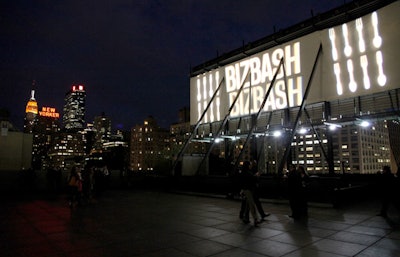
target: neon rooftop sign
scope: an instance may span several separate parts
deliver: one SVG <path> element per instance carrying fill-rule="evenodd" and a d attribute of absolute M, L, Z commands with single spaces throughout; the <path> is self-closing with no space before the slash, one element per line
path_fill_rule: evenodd
<path fill-rule="evenodd" d="M 41 111 L 39 111 L 39 115 L 43 117 L 59 118 L 60 116 L 60 114 L 56 112 L 56 109 L 51 107 L 42 107 Z"/>

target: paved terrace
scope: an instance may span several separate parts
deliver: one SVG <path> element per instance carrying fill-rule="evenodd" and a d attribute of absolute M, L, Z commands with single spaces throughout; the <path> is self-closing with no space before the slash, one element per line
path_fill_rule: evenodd
<path fill-rule="evenodd" d="M 324 256 L 328 257 L 351 256 L 379 256 L 383 257 L 400 256 L 400 245 L 399 216 L 392 208 L 387 219 L 376 216 L 380 206 L 378 202 L 374 201 L 335 209 L 329 206 L 311 205 L 308 221 L 296 222 L 286 216 L 290 212 L 288 204 L 263 202 L 264 209 L 272 214 L 258 227 L 242 223 L 238 218 L 240 202 L 216 197 L 137 190 L 110 190 L 91 204 L 71 211 L 67 204 L 66 197 L 62 195 L 52 199 L 32 195 L 21 199 L 13 199 L 3 195 L 0 211 L 0 255 L 16 257 L 23 256 L 59 257 L 72 256 L 148 256 L 187 256 L 227 256 L 231 257 L 250 256 L 283 256 L 287 257 L 306 256 Z"/>

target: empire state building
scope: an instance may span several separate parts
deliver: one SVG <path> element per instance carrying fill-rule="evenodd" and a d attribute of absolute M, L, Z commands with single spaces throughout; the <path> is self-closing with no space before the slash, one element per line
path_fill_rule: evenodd
<path fill-rule="evenodd" d="M 34 96 L 35 92 L 33 89 L 31 92 L 31 97 L 26 106 L 26 112 L 24 122 L 24 132 L 27 133 L 33 133 L 34 126 L 36 125 L 37 121 L 38 109 L 38 105 L 36 100 Z"/>

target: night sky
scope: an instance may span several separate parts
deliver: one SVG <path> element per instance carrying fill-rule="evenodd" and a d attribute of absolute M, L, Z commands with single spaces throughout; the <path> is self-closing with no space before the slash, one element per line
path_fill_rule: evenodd
<path fill-rule="evenodd" d="M 189 79 L 190 68 L 228 52 L 273 33 L 274 29 L 284 29 L 311 17 L 311 13 L 318 14 L 344 4 L 344 0 L 185 0 L 142 0 L 52 1 L 25 1 L 13 0 L 0 2 L 0 108 L 7 108 L 11 113 L 11 122 L 21 129 L 22 127 L 26 103 L 29 99 L 33 80 L 36 80 L 35 97 L 40 107 L 45 106 L 56 107 L 62 115 L 65 93 L 70 89 L 72 84 L 83 84 L 86 88 L 86 122 L 92 122 L 94 117 L 104 112 L 112 121 L 113 128 L 129 129 L 151 115 L 155 117 L 159 125 L 166 128 L 178 121 L 178 110 L 185 106 L 189 106 Z"/>

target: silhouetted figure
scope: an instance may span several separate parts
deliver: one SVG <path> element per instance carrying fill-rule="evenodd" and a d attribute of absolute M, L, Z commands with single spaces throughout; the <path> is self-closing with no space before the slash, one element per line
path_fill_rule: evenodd
<path fill-rule="evenodd" d="M 82 173 L 82 180 L 83 178 L 82 185 L 82 196 L 83 200 L 87 203 L 90 203 L 92 199 L 93 189 L 94 174 L 94 170 L 93 166 L 91 166 L 85 168 Z"/>
<path fill-rule="evenodd" d="M 387 213 L 389 208 L 390 203 L 394 204 L 398 209 L 398 206 L 396 202 L 395 193 L 396 181 L 394 175 L 393 175 L 389 166 L 384 166 L 381 174 L 379 179 L 379 192 L 381 199 L 382 205 L 380 213 L 378 215 L 383 217 L 387 217 Z"/>
<path fill-rule="evenodd" d="M 255 178 L 256 183 L 255 186 L 253 193 L 253 197 L 255 206 L 261 218 L 261 220 L 264 220 L 268 215 L 269 217 L 270 213 L 265 213 L 261 203 L 260 200 L 260 189 L 259 180 L 260 174 L 258 171 L 257 161 L 253 160 L 250 166 L 251 173 L 252 173 Z M 247 208 L 246 199 L 247 198 L 243 198 L 242 203 L 241 209 L 241 213 L 243 213 L 243 217 L 245 220 L 249 220 L 249 208 Z"/>
<path fill-rule="evenodd" d="M 69 203 L 70 208 L 73 208 L 76 204 L 80 204 L 82 188 L 82 180 L 79 167 L 74 166 L 71 170 L 68 180 L 69 201 Z"/>
<path fill-rule="evenodd" d="M 47 178 L 48 188 L 50 193 L 54 193 L 55 194 L 59 192 L 61 187 L 62 175 L 60 168 L 58 168 L 50 167 L 47 172 L 46 176 Z"/>
<path fill-rule="evenodd" d="M 249 210 L 254 220 L 254 225 L 257 226 L 260 222 L 260 221 L 256 212 L 256 208 L 254 200 L 253 193 L 256 188 L 256 184 L 257 182 L 255 177 L 252 173 L 250 169 L 250 162 L 248 161 L 244 161 L 242 169 L 240 175 L 242 192 L 245 198 L 246 198 L 247 208 L 249 208 Z"/>
<path fill-rule="evenodd" d="M 288 183 L 288 194 L 290 207 L 292 212 L 289 216 L 295 219 L 297 219 L 301 218 L 302 214 L 301 207 L 302 199 L 301 195 L 302 187 L 302 182 L 301 177 L 296 168 L 292 163 L 289 167 L 288 178 L 287 177 Z"/>
<path fill-rule="evenodd" d="M 21 174 L 22 176 L 22 183 L 24 190 L 26 190 L 31 191 L 35 189 L 36 179 L 36 175 L 35 171 L 31 168 L 25 170 L 22 170 Z"/>
<path fill-rule="evenodd" d="M 299 213 L 300 217 L 307 217 L 308 215 L 308 204 L 307 193 L 309 181 L 309 176 L 305 170 L 303 166 L 299 166 L 297 170 L 297 172 L 300 177 L 301 184 L 301 188 L 299 190 L 299 201 L 298 205 L 299 209 Z"/>
<path fill-rule="evenodd" d="M 47 171 L 46 177 L 47 179 L 47 183 L 48 189 L 50 193 L 56 193 L 57 189 L 57 185 L 56 170 L 52 167 L 50 167 Z"/>
<path fill-rule="evenodd" d="M 394 192 L 394 203 L 396 206 L 399 213 L 400 215 L 400 163 L 398 163 L 397 168 L 396 177 L 395 175 Z"/>
<path fill-rule="evenodd" d="M 96 196 L 101 196 L 107 188 L 109 185 L 110 175 L 111 175 L 107 167 L 107 165 L 103 164 L 102 166 L 98 167 L 95 168 L 94 173 L 94 184 L 95 192 Z"/>

